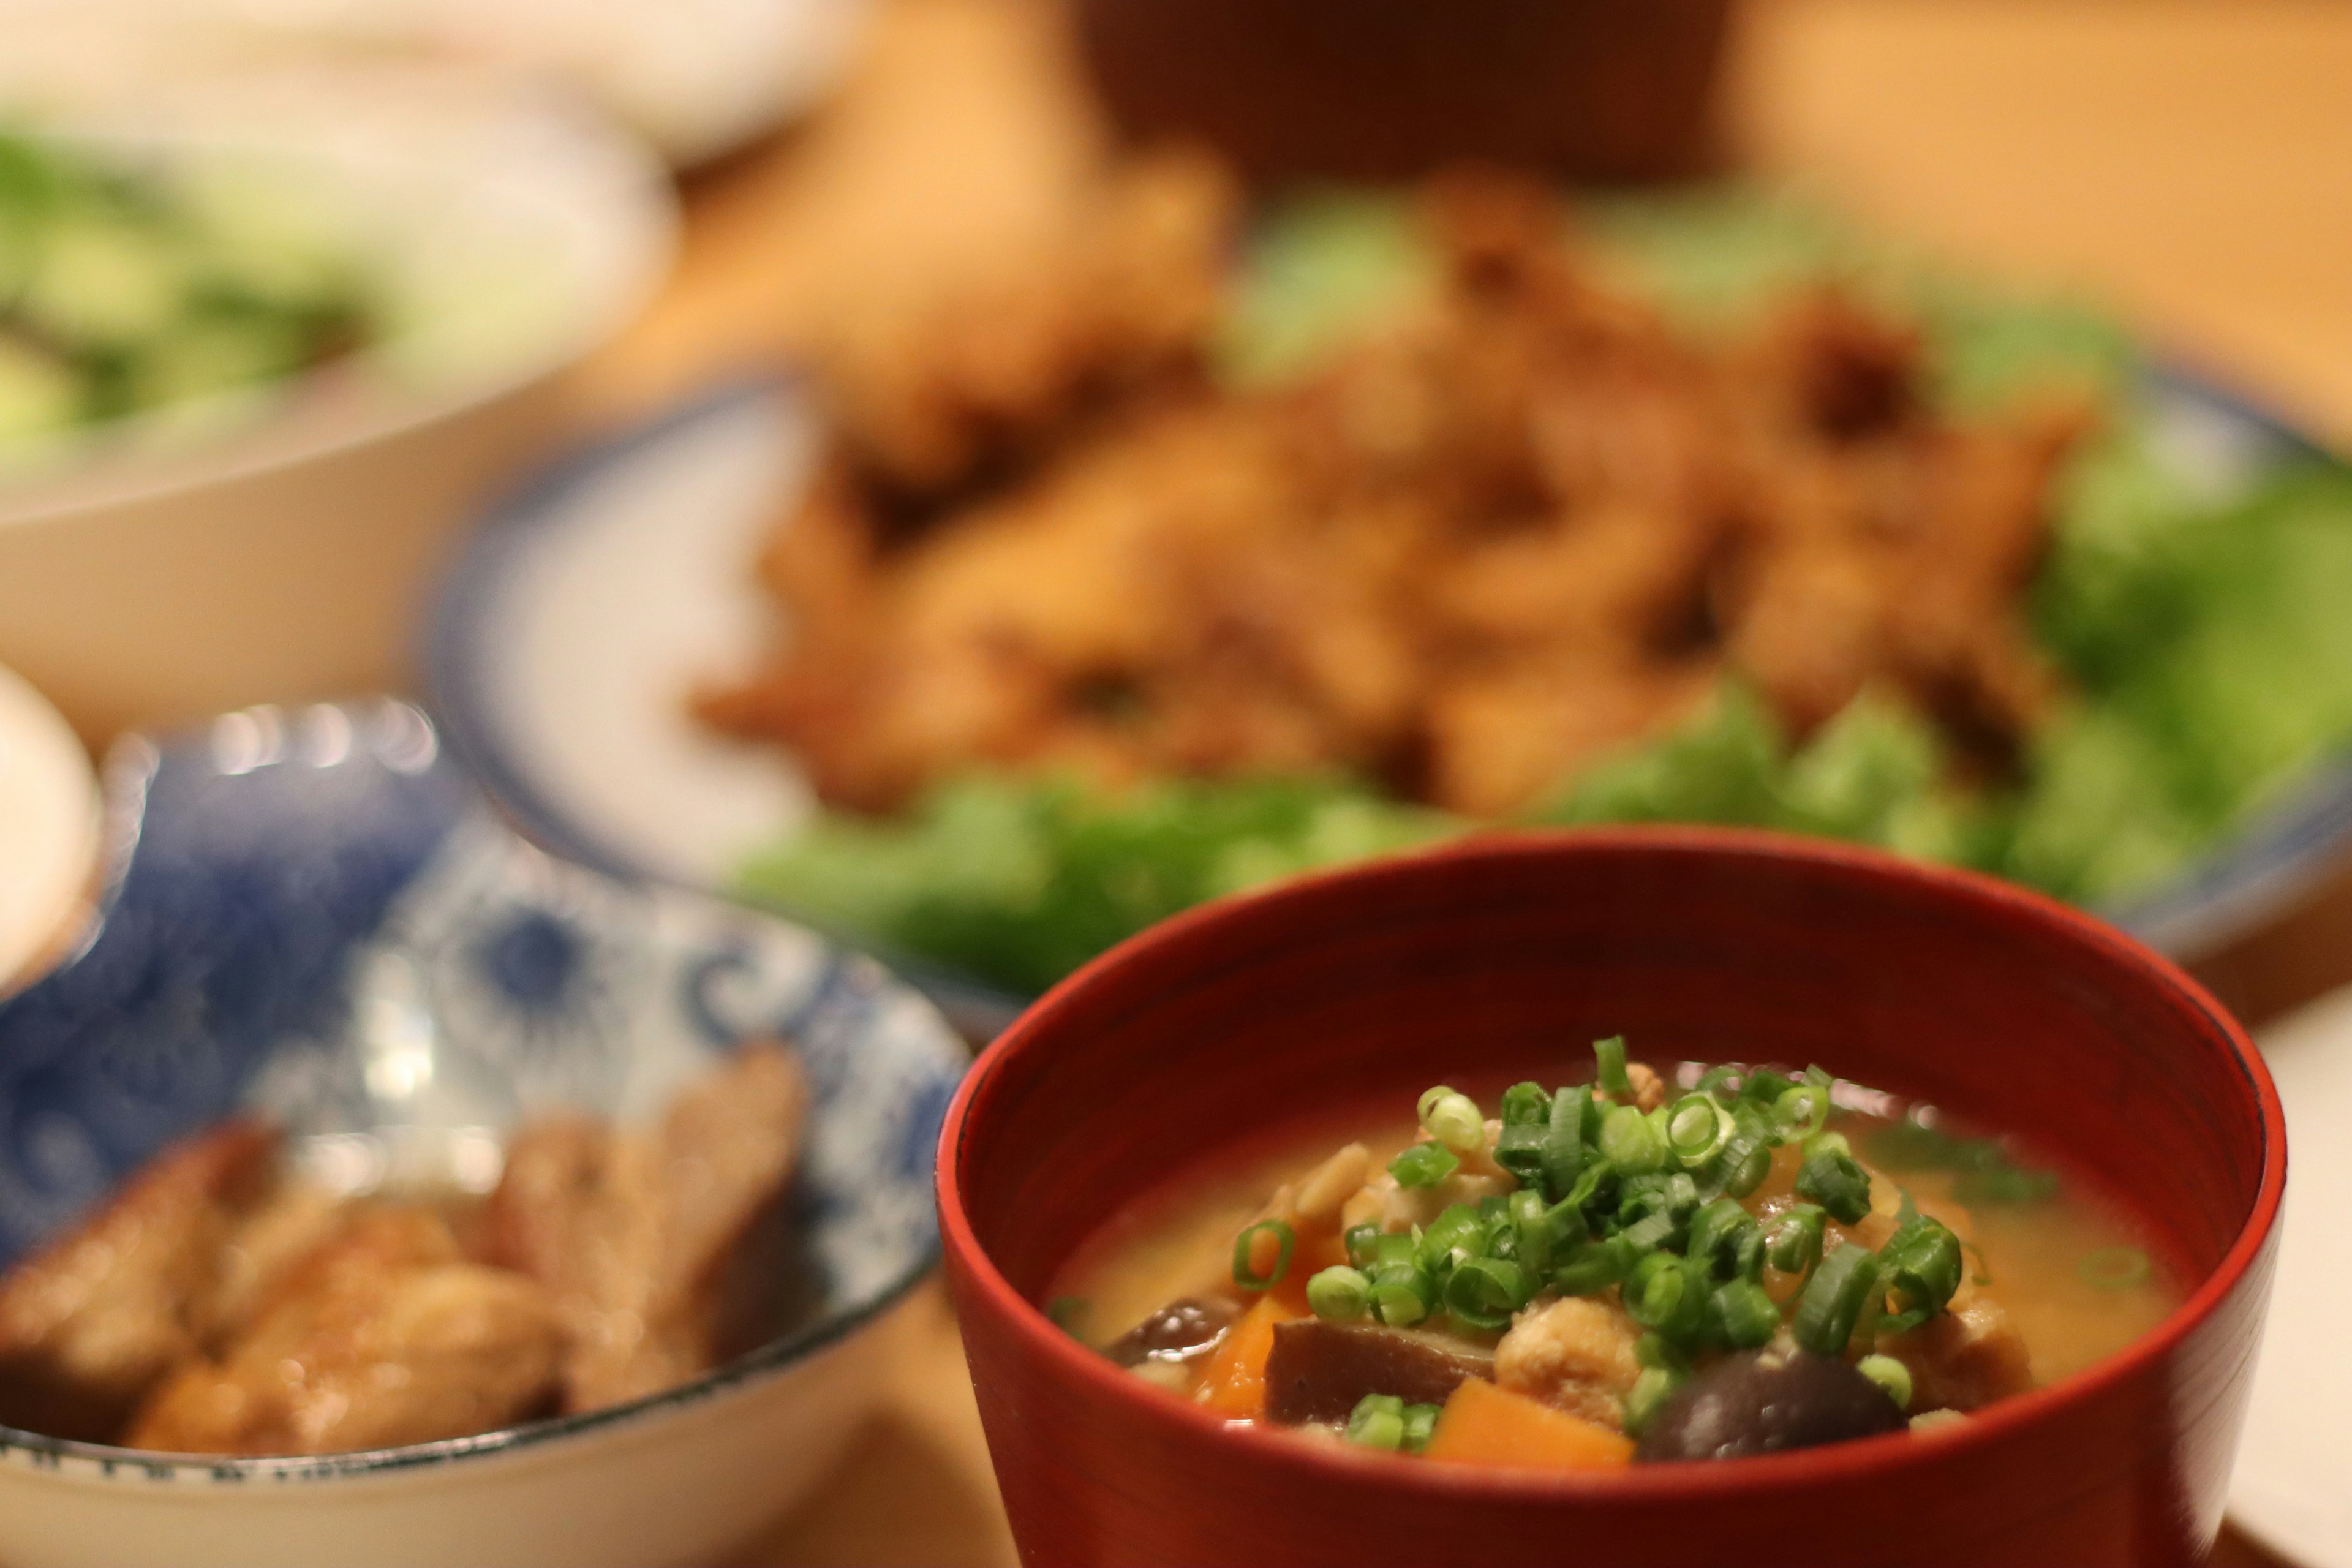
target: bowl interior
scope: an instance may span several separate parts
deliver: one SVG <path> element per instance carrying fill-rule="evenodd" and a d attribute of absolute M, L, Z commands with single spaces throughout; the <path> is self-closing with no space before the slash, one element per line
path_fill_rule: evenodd
<path fill-rule="evenodd" d="M 2237 1029 L 2179 972 L 2116 933 L 2034 896 L 1869 855 L 1746 835 L 1636 830 L 1484 843 L 1309 882 L 1182 920 L 1119 950 L 1053 994 L 984 1058 L 952 1151 L 960 1201 L 988 1258 L 1033 1302 L 1078 1243 L 1172 1170 L 1318 1110 L 1373 1094 L 1409 1097 L 1432 1082 L 1525 1074 L 1555 1082 L 1588 1076 L 1591 1039 L 1623 1033 L 1637 1057 L 1821 1063 L 1844 1078 L 1922 1098 L 2032 1142 L 2127 1205 L 2188 1283 L 2210 1274 L 2242 1236 L 2264 1184 L 2276 1103 Z"/>

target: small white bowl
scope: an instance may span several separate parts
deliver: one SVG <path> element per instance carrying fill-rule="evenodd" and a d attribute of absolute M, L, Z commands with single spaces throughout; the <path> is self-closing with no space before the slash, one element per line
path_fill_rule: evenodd
<path fill-rule="evenodd" d="M 664 273 L 675 246 L 675 203 L 657 161 L 604 120 L 552 99 L 467 79 L 398 69 L 303 69 L 194 83 L 64 129 L 152 161 L 234 161 L 244 174 L 282 180 L 328 205 L 391 281 L 397 322 L 383 339 L 334 366 L 249 394 L 141 416 L 0 474 L 0 658 L 40 687 L 86 737 L 273 700 L 405 685 L 409 628 L 419 591 L 454 526 L 518 463 L 541 448 L 556 425 L 555 376 L 631 320 Z"/>

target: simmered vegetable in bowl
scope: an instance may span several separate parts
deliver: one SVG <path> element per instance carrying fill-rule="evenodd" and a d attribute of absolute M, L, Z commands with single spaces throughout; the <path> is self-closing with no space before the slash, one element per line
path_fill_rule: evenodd
<path fill-rule="evenodd" d="M 1226 1417 L 1430 1459 L 1547 1470 L 1735 1458 L 1946 1424 L 2112 1353 L 2156 1324 L 2181 1297 L 2122 1221 L 2052 1170 L 2019 1161 L 2003 1140 L 1962 1136 L 1939 1110 L 1839 1080 L 1824 1070 L 1685 1062 L 1664 1072 L 1628 1059 L 1623 1039 L 1598 1041 L 1591 1079 L 1564 1087 L 1514 1083 L 1491 1108 L 1445 1084 L 1422 1094 L 1413 1127 L 1372 1127 L 1262 1196 L 1264 1172 L 1236 1174 L 1230 1191 L 1183 1190 L 1083 1250 L 1056 1284 L 1055 1316 L 1123 1366 Z"/>

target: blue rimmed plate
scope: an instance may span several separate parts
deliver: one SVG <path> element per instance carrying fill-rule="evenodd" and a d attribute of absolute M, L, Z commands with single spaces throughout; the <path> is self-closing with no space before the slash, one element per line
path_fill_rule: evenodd
<path fill-rule="evenodd" d="M 784 1037 L 800 1051 L 814 1091 L 809 1136 L 796 1187 L 817 1307 L 787 1336 L 685 1387 L 612 1409 L 441 1443 L 320 1458 L 178 1461 L 0 1428 L 0 1558 L 11 1562 L 670 1562 L 722 1551 L 812 1485 L 856 1426 L 877 1357 L 866 1329 L 933 1266 L 938 1249 L 929 1177 L 940 1116 L 968 1058 L 938 1012 L 873 963 L 786 922 L 682 890 L 618 881 L 554 858 L 507 828 L 468 782 L 415 708 L 383 701 L 238 712 L 166 742 L 125 742 L 105 768 L 111 874 L 98 919 L 79 952 L 0 1008 L 0 1263 L 70 1220 L 161 1144 L 243 1107 L 283 1121 L 304 1152 L 326 1150 L 483 1188 L 496 1178 L 498 1137 L 522 1119 L 563 1105 L 625 1119 L 655 1113 L 678 1086 L 747 1040 Z"/>

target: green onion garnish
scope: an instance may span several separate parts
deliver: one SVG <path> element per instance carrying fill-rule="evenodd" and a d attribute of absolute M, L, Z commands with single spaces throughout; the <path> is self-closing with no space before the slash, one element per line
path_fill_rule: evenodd
<path fill-rule="evenodd" d="M 1530 1275 L 1538 1278 L 1548 1277 L 1566 1228 L 1566 1220 L 1546 1205 L 1540 1193 L 1525 1190 L 1509 1194 L 1507 1208 L 1516 1243 L 1516 1259 Z M 1565 1215 L 1575 1215 L 1580 1233 L 1582 1217 L 1573 1210 L 1565 1210 Z"/>
<path fill-rule="evenodd" d="M 1423 1233 L 1417 1251 L 1420 1264 L 1442 1276 L 1463 1261 L 1485 1253 L 1485 1226 L 1477 1210 L 1467 1204 L 1454 1204 L 1444 1210 Z"/>
<path fill-rule="evenodd" d="M 1415 1142 L 1390 1161 L 1388 1170 L 1402 1186 L 1423 1189 L 1436 1186 L 1457 1170 L 1460 1163 L 1454 1153 L 1438 1142 Z"/>
<path fill-rule="evenodd" d="M 1090 1305 L 1087 1298 L 1066 1295 L 1054 1298 L 1046 1306 L 1046 1315 L 1056 1327 L 1074 1337 L 1082 1337 L 1081 1325 Z"/>
<path fill-rule="evenodd" d="M 1685 1380 L 1686 1375 L 1667 1367 L 1648 1367 L 1640 1373 L 1624 1400 L 1624 1430 L 1637 1438 L 1647 1427 L 1660 1408 Z"/>
<path fill-rule="evenodd" d="M 1842 1132 L 1821 1131 L 1808 1135 L 1798 1141 L 1804 1158 L 1809 1160 L 1825 1154 L 1833 1154 L 1852 1158 L 1853 1152 L 1849 1142 Z"/>
<path fill-rule="evenodd" d="M 1637 1324 L 1655 1331 L 1670 1341 L 1679 1343 L 1690 1341 L 1703 1323 L 1708 1290 L 1705 1277 L 1678 1257 L 1664 1251 L 1649 1253 L 1636 1264 L 1623 1285 L 1622 1298 L 1627 1312 Z"/>
<path fill-rule="evenodd" d="M 1475 1328 L 1492 1330 L 1507 1327 L 1515 1312 L 1533 1298 L 1535 1285 L 1516 1262 L 1494 1258 L 1479 1258 L 1467 1261 L 1455 1269 L 1447 1280 L 1444 1294 L 1445 1310 L 1456 1320 Z"/>
<path fill-rule="evenodd" d="M 1717 1279 L 1728 1279 L 1742 1272 L 1742 1239 L 1757 1231 L 1757 1223 L 1737 1201 L 1724 1196 L 1702 1206 L 1692 1218 L 1685 1253 L 1692 1261 L 1711 1271 Z"/>
<path fill-rule="evenodd" d="M 1586 1123 L 1595 1103 L 1589 1089 L 1560 1089 L 1552 1098 L 1547 1111 L 1545 1134 L 1539 1145 L 1542 1177 L 1547 1194 L 1557 1201 L 1568 1198 L 1579 1181 L 1583 1163 Z"/>
<path fill-rule="evenodd" d="M 1349 1322 L 1363 1316 L 1370 1307 L 1371 1285 L 1366 1275 L 1355 1268 L 1340 1265 L 1323 1268 L 1309 1278 L 1306 1290 L 1307 1304 L 1318 1318 L 1333 1322 Z"/>
<path fill-rule="evenodd" d="M 1849 1154 L 1825 1151 L 1808 1157 L 1796 1177 L 1795 1190 L 1802 1198 L 1819 1205 L 1842 1224 L 1857 1223 L 1871 1212 L 1871 1186 L 1868 1175 Z"/>
<path fill-rule="evenodd" d="M 1896 1332 L 1913 1327 L 1946 1307 L 1958 1288 L 1963 1270 L 1962 1248 L 1956 1234 L 1936 1219 L 1918 1215 L 1903 1226 L 1880 1251 L 1882 1274 L 1895 1300 L 1898 1317 L 1886 1325 Z"/>
<path fill-rule="evenodd" d="M 1350 1414 L 1345 1430 L 1346 1440 L 1362 1447 L 1394 1452 L 1402 1447 L 1405 1436 L 1404 1403 L 1400 1397 L 1376 1394 L 1364 1395 Z"/>
<path fill-rule="evenodd" d="M 1245 1228 L 1236 1238 L 1233 1253 L 1232 1278 L 1236 1285 L 1246 1290 L 1264 1290 L 1278 1283 L 1286 1276 L 1297 1239 L 1290 1226 L 1280 1220 L 1262 1220 Z M 1272 1269 L 1261 1275 L 1255 1267 L 1257 1239 L 1262 1235 L 1273 1235 L 1278 1247 Z"/>
<path fill-rule="evenodd" d="M 1808 1138 L 1822 1131 L 1827 1120 L 1831 1104 L 1828 1089 L 1816 1085 L 1807 1084 L 1787 1089 L 1772 1106 L 1772 1118 L 1775 1130 L 1784 1141 L 1798 1141 Z"/>
<path fill-rule="evenodd" d="M 1707 1301 L 1707 1327 L 1713 1338 L 1728 1349 L 1758 1349 L 1769 1342 L 1781 1322 L 1780 1309 L 1759 1285 L 1741 1278 L 1718 1286 Z"/>
<path fill-rule="evenodd" d="M 1793 1323 L 1794 1336 L 1802 1347 L 1821 1354 L 1842 1356 L 1864 1310 L 1877 1294 L 1879 1271 L 1878 1258 L 1866 1249 L 1849 1241 L 1822 1261 L 1798 1298 Z"/>
<path fill-rule="evenodd" d="M 1631 1106 L 1620 1106 L 1610 1111 L 1601 1126 L 1598 1147 L 1602 1155 L 1621 1171 L 1634 1173 L 1658 1171 L 1666 1163 L 1667 1144 L 1656 1127 L 1642 1111 Z"/>
<path fill-rule="evenodd" d="M 1664 1131 L 1672 1156 L 1686 1170 L 1697 1170 L 1714 1157 L 1731 1135 L 1736 1124 L 1710 1096 L 1694 1092 L 1676 1102 L 1667 1113 Z"/>
<path fill-rule="evenodd" d="M 1590 1242 L 1574 1249 L 1553 1271 L 1551 1279 L 1553 1288 L 1566 1297 L 1595 1295 L 1623 1280 L 1634 1258 L 1634 1248 L 1621 1237 Z"/>
<path fill-rule="evenodd" d="M 1552 1096 L 1533 1081 L 1521 1081 L 1506 1090 L 1501 1100 L 1499 1116 L 1506 1127 L 1541 1124 L 1548 1119 Z"/>
<path fill-rule="evenodd" d="M 1884 1390 L 1899 1410 L 1907 1412 L 1914 1392 L 1912 1375 L 1904 1363 L 1892 1356 L 1873 1353 L 1864 1356 L 1855 1365 L 1855 1370 Z"/>
<path fill-rule="evenodd" d="M 1507 1123 L 1502 1127 L 1492 1152 L 1493 1162 L 1510 1173 L 1521 1187 L 1540 1194 L 1547 1189 L 1543 1154 L 1549 1133 L 1546 1123 L 1538 1122 Z"/>
<path fill-rule="evenodd" d="M 1622 1035 L 1595 1041 L 1593 1047 L 1597 1065 L 1597 1080 L 1601 1089 L 1613 1098 L 1630 1100 L 1633 1092 L 1626 1068 L 1626 1046 Z"/>
<path fill-rule="evenodd" d="M 1368 1268 L 1374 1259 L 1376 1245 L 1381 1234 L 1379 1225 L 1367 1222 L 1349 1228 L 1345 1233 L 1343 1242 L 1348 1261 L 1359 1269 Z"/>
<path fill-rule="evenodd" d="M 1426 1448 L 1433 1436 L 1441 1410 L 1439 1405 L 1429 1404 L 1405 1405 L 1402 1413 L 1402 1451 L 1417 1455 Z"/>
<path fill-rule="evenodd" d="M 1379 1323 L 1393 1327 L 1407 1327 L 1420 1321 L 1429 1315 L 1430 1303 L 1418 1280 L 1374 1279 L 1370 1293 L 1370 1313 Z"/>
<path fill-rule="evenodd" d="M 1738 1081 L 1741 1069 L 1737 1064 L 1726 1063 L 1710 1068 L 1700 1076 L 1693 1087 L 1693 1092 L 1706 1094 L 1727 1107 L 1738 1100 Z"/>
<path fill-rule="evenodd" d="M 1797 1204 L 1773 1220 L 1767 1240 L 1767 1258 L 1772 1268 L 1784 1274 L 1804 1275 L 1822 1260 L 1826 1212 L 1817 1205 Z"/>
<path fill-rule="evenodd" d="M 2078 1276 L 2086 1283 L 2099 1289 L 2118 1291 L 2133 1289 L 2147 1281 L 2153 1273 L 2152 1260 L 2145 1251 L 2137 1247 L 2119 1246 L 2093 1251 L 2082 1257 L 2077 1267 Z"/>
<path fill-rule="evenodd" d="M 1791 1079 L 1775 1070 L 1764 1067 L 1748 1069 L 1743 1079 L 1739 1097 L 1742 1101 L 1768 1110 L 1776 1104 L 1780 1098 L 1793 1084 Z"/>
<path fill-rule="evenodd" d="M 1442 1092 L 1431 1090 L 1438 1097 L 1433 1100 L 1424 1094 L 1420 1120 L 1433 1138 L 1455 1154 L 1472 1154 L 1486 1147 L 1485 1120 L 1479 1108 L 1469 1097 L 1447 1089 Z"/>

